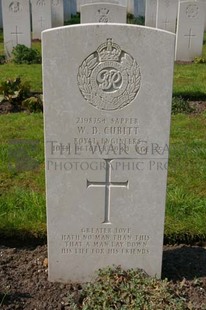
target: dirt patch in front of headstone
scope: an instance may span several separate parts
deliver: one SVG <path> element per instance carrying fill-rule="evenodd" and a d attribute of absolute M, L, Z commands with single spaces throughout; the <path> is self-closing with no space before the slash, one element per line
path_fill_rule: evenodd
<path fill-rule="evenodd" d="M 191 101 L 189 102 L 190 106 L 193 110 L 192 114 L 199 114 L 205 111 L 206 109 L 206 101 Z"/>
<path fill-rule="evenodd" d="M 57 283 L 52 283 L 47 280 L 48 274 L 47 248 L 46 245 L 28 248 L 13 248 L 1 245 L 0 250 L 0 304 L 2 310 L 14 309 L 41 310 L 70 309 L 68 302 L 68 297 L 69 293 L 76 291 L 77 295 L 81 289 L 81 285 L 76 283 L 63 284 Z M 184 299 L 189 308 L 186 309 L 192 309 L 196 310 L 205 309 L 206 303 L 206 246 L 198 246 L 179 245 L 175 246 L 164 246 L 163 265 L 163 270 L 162 277 L 170 280 L 171 289 Z"/>

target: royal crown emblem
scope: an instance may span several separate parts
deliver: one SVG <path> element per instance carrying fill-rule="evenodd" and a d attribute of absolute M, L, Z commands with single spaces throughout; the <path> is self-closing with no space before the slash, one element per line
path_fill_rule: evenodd
<path fill-rule="evenodd" d="M 100 45 L 95 52 L 88 56 L 82 63 L 78 71 L 78 85 L 81 93 L 85 100 L 89 102 L 93 106 L 101 110 L 107 110 L 109 111 L 121 109 L 131 103 L 135 98 L 139 91 L 141 78 L 140 68 L 134 58 L 122 50 L 118 44 L 114 43 L 112 39 L 108 38 L 106 42 Z"/>
<path fill-rule="evenodd" d="M 110 11 L 106 8 L 102 8 L 98 10 L 99 16 L 100 14 L 99 21 L 101 23 L 108 23 L 109 21 L 109 13 Z"/>

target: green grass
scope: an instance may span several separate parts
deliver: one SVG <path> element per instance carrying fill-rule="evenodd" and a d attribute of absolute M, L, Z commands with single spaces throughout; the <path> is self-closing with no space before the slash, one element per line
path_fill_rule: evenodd
<path fill-rule="evenodd" d="M 206 100 L 206 64 L 175 64 L 174 73 L 173 95 L 174 96 L 180 96 L 186 99 L 195 100 Z"/>
<path fill-rule="evenodd" d="M 166 215 L 165 234 L 168 239 L 182 239 L 184 241 L 206 238 L 206 163 L 206 141 L 205 137 L 206 119 L 206 115 L 204 113 L 198 116 L 185 115 L 181 114 L 172 117 L 172 122 L 170 144 L 170 155 L 168 177 L 167 202 Z"/>
<path fill-rule="evenodd" d="M 0 116 L 0 130 L 1 134 L 0 141 L 0 223 L 0 234 L 8 237 L 13 235 L 22 237 L 31 235 L 36 236 L 40 236 L 45 235 L 46 229 L 45 198 L 44 156 L 43 133 L 43 118 L 42 114 L 32 114 L 28 115 L 24 113 L 20 113 L 16 114 L 9 114 L 4 116 Z M 34 170 L 23 171 L 24 169 L 17 171 L 11 165 L 15 159 L 11 155 L 12 148 L 17 146 L 10 141 L 19 141 L 25 139 L 38 142 L 36 151 L 29 155 L 35 156 L 35 160 L 36 166 Z M 25 158 L 27 149 L 23 149 L 23 158 Z M 23 167 L 25 167 L 25 162 L 23 162 Z M 19 147 L 23 147 L 21 143 Z"/>
<path fill-rule="evenodd" d="M 25 64 L 18 65 L 13 63 L 9 63 L 1 65 L 0 66 L 0 83 L 10 78 L 21 77 L 22 81 L 29 81 L 31 85 L 31 90 L 37 92 L 42 92 L 42 66 L 39 64 L 33 64 L 29 65 Z"/>

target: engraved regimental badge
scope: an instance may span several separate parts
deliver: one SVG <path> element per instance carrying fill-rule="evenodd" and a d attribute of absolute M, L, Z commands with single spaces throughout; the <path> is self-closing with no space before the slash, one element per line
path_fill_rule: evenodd
<path fill-rule="evenodd" d="M 133 57 L 121 49 L 120 46 L 113 42 L 113 40 L 109 38 L 106 42 L 100 45 L 95 52 L 88 56 L 83 62 L 79 68 L 78 73 L 78 85 L 81 92 L 86 101 L 87 101 L 96 108 L 103 110 L 116 110 L 121 109 L 131 103 L 135 98 L 140 88 L 141 75 L 139 66 Z"/>

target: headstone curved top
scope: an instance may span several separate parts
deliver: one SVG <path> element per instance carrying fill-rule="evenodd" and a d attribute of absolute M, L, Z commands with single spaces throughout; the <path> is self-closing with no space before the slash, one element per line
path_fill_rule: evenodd
<path fill-rule="evenodd" d="M 80 13 L 81 19 L 81 23 L 126 23 L 127 16 L 126 15 L 126 7 L 120 5 L 108 3 L 94 3 L 92 4 L 86 4 L 81 6 L 81 15 Z"/>
<path fill-rule="evenodd" d="M 143 268 L 148 274 L 160 277 L 161 271 L 168 151 L 174 56 L 174 34 L 160 30 L 144 27 L 121 24 L 101 24 L 97 23 L 66 27 L 43 31 L 43 72 L 46 162 L 49 266 L 49 280 L 54 281 L 89 281 L 97 269 L 110 265 L 120 265 L 124 268 Z"/>
<path fill-rule="evenodd" d="M 77 0 L 77 11 L 80 12 L 81 10 L 81 5 L 89 4 L 90 3 L 106 3 L 119 4 L 119 1 L 121 0 Z"/>

